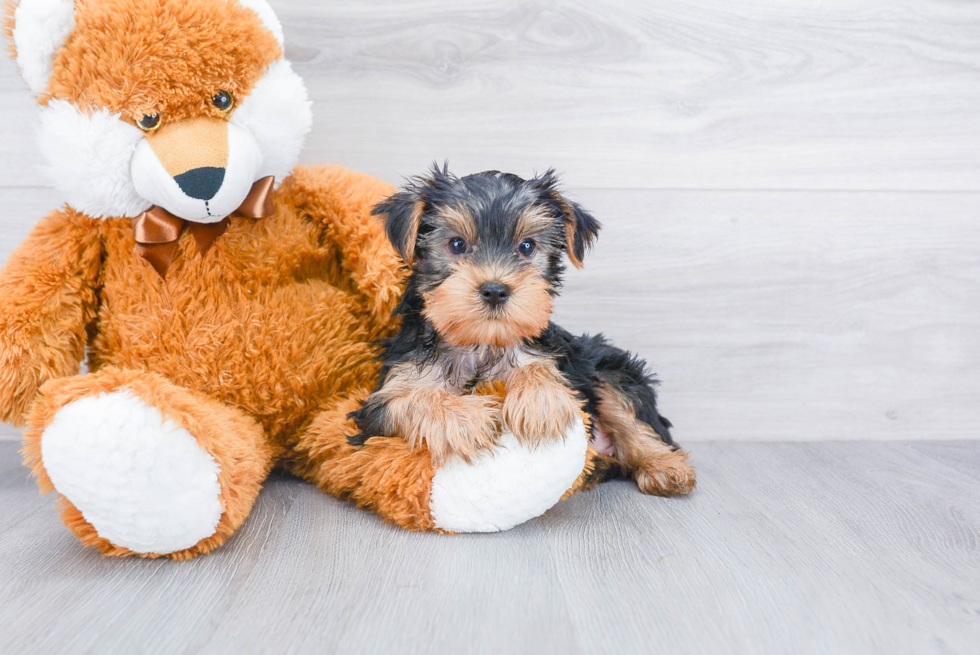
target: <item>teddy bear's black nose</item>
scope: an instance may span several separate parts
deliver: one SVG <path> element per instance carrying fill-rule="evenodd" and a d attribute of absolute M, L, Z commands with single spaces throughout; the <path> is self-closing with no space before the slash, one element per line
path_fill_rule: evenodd
<path fill-rule="evenodd" d="M 215 196 L 221 187 L 225 176 L 225 169 L 214 167 L 202 167 L 193 169 L 174 177 L 174 179 L 185 194 L 190 197 L 201 200 L 210 200 Z"/>
<path fill-rule="evenodd" d="M 480 286 L 480 295 L 484 302 L 492 307 L 496 307 L 506 302 L 510 294 L 510 288 L 503 284 L 496 282 L 488 282 Z"/>

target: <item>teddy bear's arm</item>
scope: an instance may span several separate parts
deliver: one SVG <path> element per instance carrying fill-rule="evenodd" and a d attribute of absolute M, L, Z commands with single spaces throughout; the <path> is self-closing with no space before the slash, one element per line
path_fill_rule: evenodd
<path fill-rule="evenodd" d="M 382 219 L 370 213 L 374 206 L 395 191 L 392 186 L 370 175 L 354 172 L 340 166 L 298 166 L 294 172 L 288 192 L 294 196 L 295 205 L 303 208 L 303 212 L 321 228 L 327 245 L 338 249 L 345 270 L 365 297 L 371 300 L 371 311 L 380 321 L 387 322 L 401 295 L 403 282 L 407 274 L 401 261 L 386 236 Z"/>
<path fill-rule="evenodd" d="M 97 301 L 96 293 L 102 257 L 102 245 L 98 221 L 66 209 L 54 212 L 42 220 L 10 257 L 0 273 L 0 420 L 20 425 L 40 386 L 48 380 L 76 374 L 84 354 L 86 327 L 95 317 Z"/>

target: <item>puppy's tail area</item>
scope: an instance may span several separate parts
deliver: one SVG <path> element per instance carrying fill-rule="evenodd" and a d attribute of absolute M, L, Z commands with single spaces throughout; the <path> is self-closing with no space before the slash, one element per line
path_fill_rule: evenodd
<path fill-rule="evenodd" d="M 613 395 L 619 399 L 617 404 L 629 409 L 636 419 L 648 425 L 664 443 L 674 446 L 675 444 L 670 434 L 671 422 L 657 410 L 657 401 L 655 388 L 659 383 L 654 375 L 648 371 L 647 362 L 625 350 L 612 345 L 602 335 L 575 337 L 576 344 L 594 363 L 597 386 L 596 392 L 600 397 Z"/>

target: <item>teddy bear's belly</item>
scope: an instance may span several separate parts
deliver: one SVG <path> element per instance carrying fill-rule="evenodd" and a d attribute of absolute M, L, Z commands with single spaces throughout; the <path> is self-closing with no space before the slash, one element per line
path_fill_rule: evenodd
<path fill-rule="evenodd" d="M 370 342 L 379 337 L 379 326 L 371 324 L 355 297 L 322 281 L 312 280 L 258 289 L 238 286 L 223 294 L 216 291 L 220 286 L 200 291 L 200 297 L 188 296 L 162 307 L 160 300 L 139 293 L 108 300 L 100 316 L 99 335 L 91 347 L 91 360 L 95 366 L 110 365 L 149 370 L 163 375 L 178 385 L 193 389 L 240 408 L 258 419 L 274 439 L 286 439 L 304 424 L 318 407 L 338 394 L 373 386 L 377 368 Z"/>

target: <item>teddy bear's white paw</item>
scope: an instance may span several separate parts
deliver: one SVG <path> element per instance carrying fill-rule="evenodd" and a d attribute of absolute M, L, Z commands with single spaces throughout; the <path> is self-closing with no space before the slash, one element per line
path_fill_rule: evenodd
<path fill-rule="evenodd" d="M 585 467 L 588 439 L 583 421 L 579 418 L 567 431 L 565 438 L 530 447 L 520 444 L 512 434 L 506 433 L 501 436 L 499 445 L 470 464 L 455 460 L 437 469 L 433 478 L 430 500 L 430 512 L 436 527 L 450 532 L 492 532 L 506 530 L 542 514 L 556 504 L 574 483 Z"/>
<path fill-rule="evenodd" d="M 138 553 L 167 554 L 188 548 L 214 533 L 223 511 L 218 480 L 219 466 L 212 456 L 201 448 L 191 434 L 135 395 L 124 390 L 76 400 L 61 408 L 42 435 L 41 448 L 43 465 L 56 490 L 77 507 L 102 538 Z"/>

